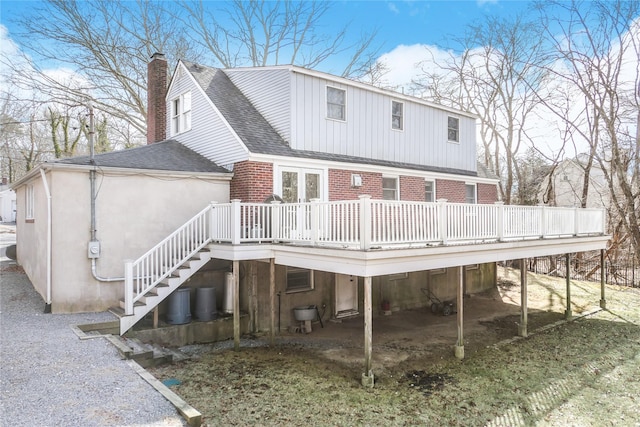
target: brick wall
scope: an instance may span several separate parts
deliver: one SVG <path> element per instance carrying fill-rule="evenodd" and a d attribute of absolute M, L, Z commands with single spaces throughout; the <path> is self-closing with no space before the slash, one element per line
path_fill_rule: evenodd
<path fill-rule="evenodd" d="M 231 199 L 239 199 L 243 202 L 256 203 L 262 203 L 268 197 L 273 194 L 273 165 L 269 163 L 245 161 L 234 164 L 234 176 L 232 179 L 230 187 L 230 195 Z"/>
<path fill-rule="evenodd" d="M 436 199 L 447 199 L 448 202 L 455 203 L 465 203 L 465 181 L 443 180 L 438 179 L 436 182 Z"/>
<path fill-rule="evenodd" d="M 479 204 L 492 204 L 498 200 L 497 195 L 497 186 L 493 184 L 483 184 L 479 183 L 477 186 L 477 194 Z"/>
<path fill-rule="evenodd" d="M 400 176 L 400 199 L 407 201 L 425 201 L 425 182 L 424 178 L 407 176 Z"/>
<path fill-rule="evenodd" d="M 148 65 L 147 114 L 147 144 L 162 141 L 166 139 L 166 106 L 165 99 L 167 88 L 167 69 L 168 65 L 163 54 L 155 53 Z"/>
<path fill-rule="evenodd" d="M 382 199 L 382 174 L 378 173 L 346 171 L 346 170 L 329 169 L 328 173 L 329 187 L 329 201 L 346 200 L 357 200 L 359 195 L 367 194 L 376 199 Z M 353 173 L 362 176 L 362 186 L 358 187 L 351 186 L 351 177 Z"/>

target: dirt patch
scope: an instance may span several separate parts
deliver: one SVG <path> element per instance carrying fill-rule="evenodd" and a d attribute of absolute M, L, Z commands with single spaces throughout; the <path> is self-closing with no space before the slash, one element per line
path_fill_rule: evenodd
<path fill-rule="evenodd" d="M 607 310 L 551 328 L 539 329 L 563 318 L 566 281 L 530 275 L 529 292 L 529 338 L 498 345 L 506 337 L 514 337 L 519 319 L 519 285 L 501 285 L 492 293 L 465 299 L 465 360 L 454 359 L 452 347 L 456 336 L 456 316 L 437 316 L 426 310 L 412 310 L 374 318 L 373 359 L 374 389 L 363 388 L 360 383 L 363 370 L 362 319 L 349 319 L 340 324 L 318 329 L 308 335 L 282 336 L 276 346 L 268 347 L 260 338 L 239 351 L 227 350 L 194 351 L 192 360 L 152 370 L 160 380 L 175 378 L 181 383 L 171 388 L 203 414 L 206 425 L 392 425 L 502 426 L 507 425 L 638 425 L 640 418 L 640 290 L 607 287 Z M 574 313 L 597 308 L 600 297 L 599 283 L 572 282 L 572 309 Z M 504 279 L 518 284 L 518 272 L 503 271 Z"/>
<path fill-rule="evenodd" d="M 0 267 L 0 272 L 13 272 L 20 273 L 24 274 L 24 271 L 22 267 L 14 264 L 15 265 L 9 265 Z"/>

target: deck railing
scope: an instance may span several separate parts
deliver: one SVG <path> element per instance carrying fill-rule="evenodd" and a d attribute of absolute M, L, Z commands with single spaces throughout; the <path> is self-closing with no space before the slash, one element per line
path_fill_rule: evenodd
<path fill-rule="evenodd" d="M 211 240 L 236 244 L 252 242 L 301 243 L 312 245 L 359 249 L 428 244 L 448 244 L 573 236 L 605 233 L 606 219 L 604 209 L 559 208 L 542 206 L 526 206 L 504 205 L 500 202 L 491 205 L 454 203 L 441 200 L 435 203 L 402 201 L 373 200 L 368 196 L 361 196 L 359 200 L 324 202 L 317 200 L 305 203 L 282 203 L 260 204 L 242 203 L 236 199 L 228 204 L 212 204 Z"/>
<path fill-rule="evenodd" d="M 435 203 L 402 201 L 372 200 L 369 196 L 360 196 L 359 200 L 324 202 L 317 200 L 305 203 L 241 203 L 238 199 L 224 204 L 213 203 L 137 260 L 125 262 L 125 311 L 130 315 L 137 300 L 210 242 L 225 242 L 237 245 L 247 243 L 287 243 L 361 250 L 383 248 L 457 244 L 601 234 L 606 233 L 606 215 L 604 209 L 557 208 L 542 206 L 524 206 L 504 205 L 500 202 L 491 205 L 451 203 L 441 199 Z"/>

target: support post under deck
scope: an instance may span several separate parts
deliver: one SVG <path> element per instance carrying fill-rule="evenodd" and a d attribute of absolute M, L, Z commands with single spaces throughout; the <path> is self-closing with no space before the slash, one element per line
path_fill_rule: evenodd
<path fill-rule="evenodd" d="M 239 261 L 233 261 L 234 290 L 233 303 L 233 319 L 234 341 L 234 348 L 237 352 L 240 347 L 240 319 L 239 288 L 240 274 Z"/>
<path fill-rule="evenodd" d="M 601 293 L 600 306 L 602 309 L 606 309 L 605 288 L 605 277 L 606 273 L 605 256 L 605 250 L 601 248 L 600 255 L 601 280 Z"/>
<path fill-rule="evenodd" d="M 571 301 L 570 278 L 570 254 L 565 254 L 566 279 L 566 302 L 565 319 L 569 321 L 572 317 Z"/>
<path fill-rule="evenodd" d="M 520 336 L 524 337 L 528 337 L 527 326 L 528 320 L 527 318 L 528 312 L 527 303 L 528 305 L 527 292 L 527 258 L 520 259 L 521 296 L 521 312 L 520 323 L 518 326 L 518 332 Z"/>
<path fill-rule="evenodd" d="M 362 375 L 362 385 L 370 388 L 374 386 L 374 376 L 372 370 L 372 278 L 369 276 L 364 277 L 364 339 L 365 361 L 365 371 Z"/>
<path fill-rule="evenodd" d="M 269 278 L 270 282 L 269 284 L 270 306 L 270 344 L 273 346 L 275 342 L 275 311 L 276 313 L 275 304 L 275 259 L 271 257 L 270 262 L 270 271 Z"/>
<path fill-rule="evenodd" d="M 458 276 L 457 299 L 457 340 L 454 351 L 455 353 L 455 357 L 459 359 L 464 359 L 464 346 L 463 323 L 463 308 L 464 286 L 464 266 L 458 266 Z"/>

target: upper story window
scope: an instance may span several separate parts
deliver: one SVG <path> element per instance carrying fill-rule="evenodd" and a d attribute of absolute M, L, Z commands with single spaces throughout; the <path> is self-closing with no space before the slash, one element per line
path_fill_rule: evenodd
<path fill-rule="evenodd" d="M 425 181 L 425 201 L 428 202 L 435 202 L 435 182 L 433 181 Z"/>
<path fill-rule="evenodd" d="M 187 92 L 173 99 L 171 103 L 171 134 L 174 135 L 187 131 L 191 129 L 191 92 Z"/>
<path fill-rule="evenodd" d="M 34 188 L 33 184 L 29 184 L 26 188 L 25 207 L 25 220 L 34 220 L 34 207 L 35 203 Z"/>
<path fill-rule="evenodd" d="M 396 101 L 392 101 L 392 116 L 391 114 L 392 129 L 397 130 L 403 130 L 404 126 L 404 117 L 403 112 L 404 108 L 404 104 Z"/>
<path fill-rule="evenodd" d="M 327 118 L 345 121 L 346 119 L 346 92 L 345 90 L 332 87 L 327 87 Z"/>
<path fill-rule="evenodd" d="M 470 204 L 474 204 L 477 203 L 477 198 L 476 185 L 474 184 L 465 184 L 465 202 Z"/>
<path fill-rule="evenodd" d="M 398 179 L 394 177 L 382 177 L 383 195 L 383 200 L 398 200 Z"/>
<path fill-rule="evenodd" d="M 454 117 L 449 116 L 448 119 L 448 141 L 453 142 L 459 142 L 459 119 Z"/>

